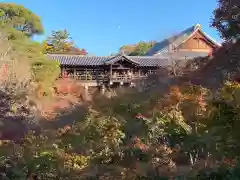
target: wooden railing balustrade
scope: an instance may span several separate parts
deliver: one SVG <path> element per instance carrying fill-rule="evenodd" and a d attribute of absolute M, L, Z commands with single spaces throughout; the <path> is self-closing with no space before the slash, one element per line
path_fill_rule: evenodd
<path fill-rule="evenodd" d="M 58 78 L 65 78 L 63 77 L 72 78 L 77 80 L 88 81 L 101 81 L 106 80 L 115 81 L 119 81 L 124 80 L 122 81 L 130 80 L 128 81 L 133 80 L 134 80 L 147 77 L 147 75 L 112 75 L 111 77 L 108 75 L 92 75 L 88 74 L 80 75 L 74 75 L 70 74 L 66 76 L 61 76 Z"/>
<path fill-rule="evenodd" d="M 147 77 L 147 75 L 116 75 L 118 76 L 113 76 L 112 75 L 111 80 L 118 80 L 116 81 L 121 80 L 133 80 L 141 78 Z"/>

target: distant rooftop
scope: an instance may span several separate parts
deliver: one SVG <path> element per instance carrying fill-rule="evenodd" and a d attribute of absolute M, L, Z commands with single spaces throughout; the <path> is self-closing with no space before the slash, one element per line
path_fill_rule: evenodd
<path fill-rule="evenodd" d="M 178 34 L 163 40 L 164 41 L 156 42 L 155 44 L 146 54 L 146 56 L 153 56 L 157 54 L 159 54 L 163 52 L 168 52 L 169 46 L 170 45 L 174 45 L 172 46 L 177 47 L 179 46 L 191 37 L 196 31 L 200 30 L 204 35 L 207 39 L 218 46 L 220 46 L 220 44 L 219 44 L 204 32 L 202 31 L 201 26 L 200 24 L 196 24 L 192 26 L 183 31 Z"/>

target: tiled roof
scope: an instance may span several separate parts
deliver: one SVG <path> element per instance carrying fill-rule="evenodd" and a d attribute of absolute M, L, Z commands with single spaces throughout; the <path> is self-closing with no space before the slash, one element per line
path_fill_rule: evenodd
<path fill-rule="evenodd" d="M 172 61 L 179 60 L 187 60 L 198 57 L 207 56 L 207 54 L 192 52 L 176 52 L 176 54 L 165 53 L 158 56 L 127 56 L 123 55 L 111 56 L 92 56 L 72 55 L 54 54 L 50 54 L 46 55 L 51 59 L 56 60 L 62 65 L 77 66 L 96 66 L 114 63 L 123 58 L 129 61 L 138 66 L 145 67 L 154 67 L 158 66 L 163 67 L 168 66 L 172 64 Z"/>
<path fill-rule="evenodd" d="M 121 58 L 125 58 L 130 61 L 139 66 L 166 66 L 168 63 L 168 58 L 164 57 L 165 58 L 160 57 L 148 56 L 126 56 L 122 55 L 112 56 L 86 56 L 76 55 L 48 54 L 47 56 L 51 59 L 56 60 L 62 65 L 69 65 L 78 66 L 76 65 L 83 66 L 96 66 L 108 64 L 113 63 L 121 59 Z"/>
<path fill-rule="evenodd" d="M 172 58 L 176 58 L 174 59 L 180 58 L 180 59 L 182 58 L 191 59 L 199 57 L 204 57 L 208 56 L 208 52 L 202 52 L 186 51 L 178 51 L 174 52 L 163 52 L 158 55 L 155 56 L 160 57 L 165 58 L 163 57 Z"/>
<path fill-rule="evenodd" d="M 151 66 L 153 67 L 160 66 L 162 67 L 167 66 L 168 62 L 168 58 L 166 57 L 163 58 L 163 57 L 146 56 L 145 56 L 127 56 L 127 58 L 134 60 L 134 61 L 139 63 L 139 66 L 147 66 L 151 67 Z"/>
<path fill-rule="evenodd" d="M 139 65 L 140 65 L 139 62 L 134 60 L 135 59 L 130 58 L 130 55 L 129 57 L 124 55 L 119 54 L 110 58 L 103 63 L 107 64 L 111 64 L 120 60 L 123 58 L 127 60 L 128 61 L 129 61 L 134 64 Z"/>
<path fill-rule="evenodd" d="M 170 44 L 174 44 L 175 47 L 180 43 L 189 37 L 195 30 L 196 26 L 195 25 L 183 31 L 177 35 L 174 36 L 167 39 L 165 39 L 162 41 L 155 43 L 155 44 L 146 54 L 147 56 L 151 56 L 157 53 L 162 52 L 167 52 Z"/>
<path fill-rule="evenodd" d="M 77 55 L 73 55 L 55 54 L 48 54 L 47 56 L 51 59 L 56 60 L 62 65 L 71 65 L 78 66 L 76 65 L 85 66 L 95 66 L 102 65 L 104 61 L 106 61 L 111 58 L 113 57 L 109 56 L 89 56 Z"/>
<path fill-rule="evenodd" d="M 201 26 L 198 24 L 196 24 L 178 34 L 167 39 L 162 40 L 164 41 L 156 42 L 155 44 L 146 54 L 146 56 L 151 56 L 155 55 L 160 54 L 163 52 L 168 52 L 169 48 L 170 45 L 175 48 L 182 44 L 183 43 L 191 37 L 195 32 L 199 30 L 204 34 L 207 39 L 217 46 L 221 46 L 217 43 L 204 32 L 201 30 Z"/>

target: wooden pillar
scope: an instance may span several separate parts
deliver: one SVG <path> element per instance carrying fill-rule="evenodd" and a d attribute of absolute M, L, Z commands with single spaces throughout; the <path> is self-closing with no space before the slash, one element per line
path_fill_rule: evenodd
<path fill-rule="evenodd" d="M 87 81 L 87 69 L 85 69 L 85 81 Z"/>
<path fill-rule="evenodd" d="M 65 66 L 61 67 L 61 76 L 63 77 L 65 73 L 65 67 L 63 67 Z"/>
<path fill-rule="evenodd" d="M 110 66 L 110 79 L 112 79 L 112 63 Z"/>
<path fill-rule="evenodd" d="M 141 75 L 141 71 L 142 70 L 138 69 L 138 74 L 139 78 Z"/>
<path fill-rule="evenodd" d="M 100 91 L 103 95 L 105 92 L 105 85 L 101 85 L 100 87 Z"/>
<path fill-rule="evenodd" d="M 76 68 L 74 66 L 73 71 L 73 78 L 76 79 Z"/>
<path fill-rule="evenodd" d="M 88 85 L 86 83 L 84 86 L 84 96 L 86 100 L 89 100 L 89 96 Z"/>

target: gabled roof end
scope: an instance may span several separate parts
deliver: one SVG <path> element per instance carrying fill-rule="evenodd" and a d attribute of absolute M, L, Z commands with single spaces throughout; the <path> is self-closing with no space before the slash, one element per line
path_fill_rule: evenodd
<path fill-rule="evenodd" d="M 201 24 L 197 23 L 195 26 L 195 29 L 201 29 Z"/>

